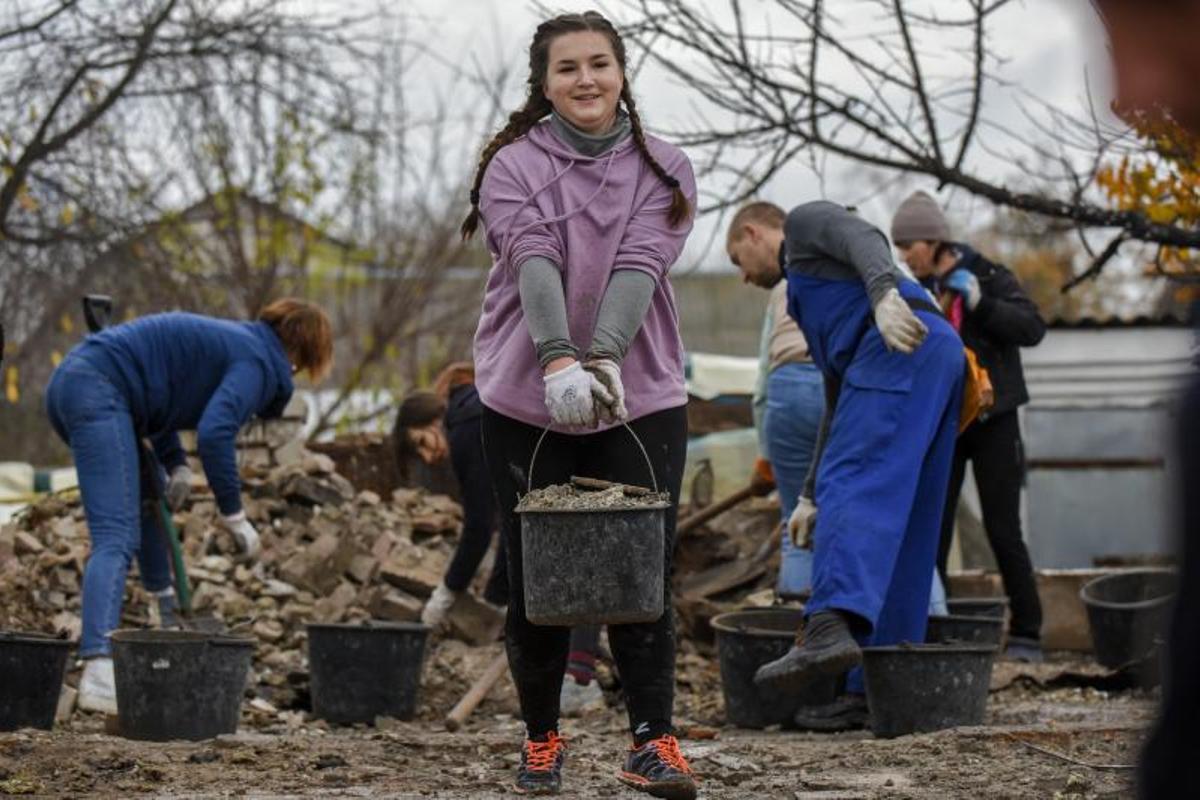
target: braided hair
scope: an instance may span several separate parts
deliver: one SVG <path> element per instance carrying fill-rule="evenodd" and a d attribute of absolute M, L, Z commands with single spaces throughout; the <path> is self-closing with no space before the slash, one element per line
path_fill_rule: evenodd
<path fill-rule="evenodd" d="M 469 239 L 477 229 L 479 221 L 480 190 L 487 167 L 499 150 L 523 136 L 554 109 L 544 94 L 544 82 L 548 72 L 550 47 L 554 39 L 564 34 L 576 32 L 599 32 L 608 39 L 621 70 L 623 83 L 620 97 L 630 118 L 632 137 L 635 145 L 653 172 L 673 193 L 672 203 L 667 213 L 668 221 L 673 228 L 679 225 L 690 215 L 691 206 L 677 178 L 668 173 L 650 152 L 625 71 L 627 61 L 624 43 L 613 25 L 598 12 L 564 14 L 545 21 L 538 26 L 529 50 L 529 75 L 527 81 L 528 94 L 522 108 L 511 113 L 505 126 L 493 136 L 482 151 L 470 192 L 471 209 L 460 229 L 463 239 Z"/>

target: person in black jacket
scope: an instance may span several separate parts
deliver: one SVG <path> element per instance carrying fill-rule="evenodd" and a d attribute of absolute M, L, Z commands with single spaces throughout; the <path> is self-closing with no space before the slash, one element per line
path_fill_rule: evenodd
<path fill-rule="evenodd" d="M 443 579 L 422 611 L 422 622 L 436 626 L 441 624 L 460 593 L 468 587 L 489 547 L 498 523 L 495 501 L 482 445 L 480 421 L 482 406 L 473 381 L 473 369 L 467 364 L 453 364 L 438 377 L 434 391 L 415 391 L 406 396 L 400 407 L 393 432 L 393 440 L 398 466 L 402 468 L 413 454 L 429 465 L 449 457 L 461 490 L 464 518 L 462 535 Z M 509 593 L 502 538 L 496 563 L 484 592 L 484 600 L 498 607 L 507 605 Z"/>
<path fill-rule="evenodd" d="M 1011 617 L 1007 656 L 1023 660 L 1041 661 L 1040 633 L 1042 612 L 1031 560 L 1021 532 L 1020 494 L 1026 472 L 1017 408 L 1029 400 L 1018 348 L 1038 345 L 1046 330 L 1037 308 L 1008 269 L 991 262 L 966 245 L 952 242 L 948 222 L 933 197 L 918 191 L 902 202 L 894 217 L 891 234 L 894 244 L 921 283 L 941 299 L 948 318 L 987 370 L 995 392 L 995 404 L 958 438 L 943 520 L 937 565 L 944 578 L 966 462 L 971 460 L 980 497 L 984 526 L 1010 601 Z"/>

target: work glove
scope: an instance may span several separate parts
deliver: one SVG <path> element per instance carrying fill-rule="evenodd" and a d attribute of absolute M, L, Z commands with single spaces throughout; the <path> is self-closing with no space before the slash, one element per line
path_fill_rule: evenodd
<path fill-rule="evenodd" d="M 794 546 L 803 549 L 812 549 L 812 534 L 815 527 L 817 508 L 810 498 L 801 495 L 788 521 L 788 531 Z"/>
<path fill-rule="evenodd" d="M 592 387 L 593 401 L 599 423 L 614 424 L 623 422 L 629 418 L 625 402 L 625 391 L 621 380 L 620 365 L 611 358 L 593 358 L 584 362 L 583 368 L 595 378 Z"/>
<path fill-rule="evenodd" d="M 221 519 L 224 526 L 232 535 L 241 554 L 247 558 L 252 558 L 256 556 L 260 548 L 259 536 L 255 528 L 248 520 L 243 510 L 231 515 L 222 515 Z"/>
<path fill-rule="evenodd" d="M 886 346 L 891 350 L 911 354 L 919 347 L 928 333 L 927 329 L 895 288 L 891 288 L 874 307 L 874 319 Z"/>
<path fill-rule="evenodd" d="M 756 460 L 750 481 L 750 487 L 755 497 L 764 497 L 776 488 L 772 467 L 767 459 L 760 457 Z"/>
<path fill-rule="evenodd" d="M 553 423 L 562 426 L 588 428 L 596 426 L 596 414 L 593 399 L 593 385 L 597 381 L 590 372 L 584 370 L 581 364 L 576 362 L 561 370 L 544 376 L 545 402 Z"/>
<path fill-rule="evenodd" d="M 190 493 L 192 473 L 187 464 L 177 466 L 171 470 L 166 486 L 165 497 L 168 507 L 172 511 L 177 511 L 182 508 Z"/>
<path fill-rule="evenodd" d="M 981 286 L 976 276 L 966 268 L 959 268 L 952 271 L 943 283 L 944 287 L 961 295 L 968 309 L 973 310 L 977 307 L 982 297 Z"/>

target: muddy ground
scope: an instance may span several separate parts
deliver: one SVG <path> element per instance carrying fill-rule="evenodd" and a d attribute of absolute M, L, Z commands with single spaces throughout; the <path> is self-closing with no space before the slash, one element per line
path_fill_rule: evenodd
<path fill-rule="evenodd" d="M 998 663 L 989 702 L 988 726 L 876 741 L 869 733 L 818 735 L 776 731 L 745 731 L 721 726 L 723 712 L 715 663 L 699 654 L 682 654 L 677 712 L 683 748 L 701 779 L 701 798 L 1122 798 L 1131 797 L 1132 766 L 1156 697 L 1142 690 L 1112 692 L 1062 684 L 1064 668 L 1076 675 L 1096 671 L 1082 662 L 1059 662 L 1035 668 Z M 53 797 L 334 796 L 420 798 L 506 798 L 517 758 L 521 734 L 512 687 L 505 676 L 463 731 L 448 733 L 440 720 L 461 693 L 471 672 L 480 672 L 496 647 L 467 650 L 447 641 L 431 655 L 419 719 L 405 723 L 383 720 L 378 728 L 330 728 L 294 712 L 273 715 L 247 710 L 240 733 L 208 742 L 153 744 L 106 735 L 102 718 L 79 713 L 53 732 L 27 731 L 0 735 L 0 793 Z M 627 745 L 624 714 L 612 692 L 609 707 L 563 723 L 571 744 L 565 772 L 565 797 L 640 798 L 613 778 Z"/>

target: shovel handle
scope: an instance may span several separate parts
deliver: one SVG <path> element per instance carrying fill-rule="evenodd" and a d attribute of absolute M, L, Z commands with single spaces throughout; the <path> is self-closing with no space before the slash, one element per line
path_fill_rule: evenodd
<path fill-rule="evenodd" d="M 679 521 L 676 527 L 676 536 L 681 535 L 704 523 L 755 495 L 755 487 L 747 486 L 732 494 Z"/>
<path fill-rule="evenodd" d="M 458 730 L 481 702 L 492 687 L 508 667 L 507 654 L 502 650 L 493 660 L 446 717 L 444 722 L 447 730 L 453 732 Z"/>

